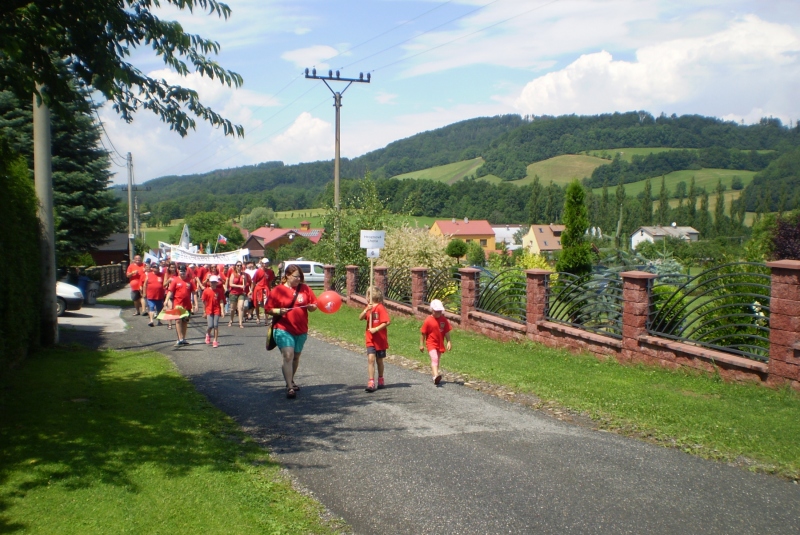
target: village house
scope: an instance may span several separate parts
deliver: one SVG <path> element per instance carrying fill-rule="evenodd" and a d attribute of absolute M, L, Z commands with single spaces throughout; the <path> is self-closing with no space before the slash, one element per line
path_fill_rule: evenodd
<path fill-rule="evenodd" d="M 440 236 L 443 235 L 463 240 L 467 243 L 476 242 L 482 247 L 485 253 L 491 252 L 495 251 L 495 234 L 493 229 L 487 220 L 477 220 L 471 221 L 466 217 L 462 220 L 453 219 L 451 220 L 438 220 L 434 222 L 429 231 L 431 234 Z"/>
<path fill-rule="evenodd" d="M 276 250 L 285 245 L 292 243 L 297 236 L 301 236 L 309 239 L 312 243 L 317 244 L 323 235 L 324 229 L 320 228 L 311 228 L 309 221 L 302 221 L 299 228 L 288 228 L 290 229 L 277 228 L 273 225 L 266 227 L 262 227 L 251 232 L 243 247 L 250 250 L 250 258 L 257 259 L 264 257 L 264 249 Z"/>
<path fill-rule="evenodd" d="M 561 236 L 565 229 L 565 225 L 550 224 L 548 225 L 531 225 L 529 231 L 523 238 L 522 244 L 524 249 L 534 254 L 544 254 L 562 250 Z"/>
<path fill-rule="evenodd" d="M 689 226 L 676 226 L 674 223 L 673 226 L 647 226 L 639 227 L 631 236 L 631 247 L 634 251 L 638 245 L 644 241 L 648 241 L 652 243 L 659 242 L 669 237 L 693 242 L 699 240 L 699 231 Z"/>

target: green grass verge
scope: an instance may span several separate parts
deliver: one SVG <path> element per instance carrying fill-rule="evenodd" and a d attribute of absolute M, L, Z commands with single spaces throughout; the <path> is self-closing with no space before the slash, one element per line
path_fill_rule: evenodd
<path fill-rule="evenodd" d="M 572 410 L 588 414 L 604 427 L 674 446 L 705 457 L 734 461 L 741 456 L 754 461 L 752 468 L 800 479 L 800 395 L 788 388 L 775 390 L 757 385 L 724 382 L 720 378 L 688 371 L 672 371 L 654 367 L 621 365 L 613 359 L 601 360 L 589 355 L 578 355 L 528 342 L 499 342 L 470 332 L 455 330 L 453 334 L 453 351 L 443 356 L 442 367 L 474 379 L 505 386 L 521 392 L 534 394 L 545 401 L 553 401 Z M 327 335 L 358 344 L 363 344 L 363 322 L 358 321 L 358 310 L 343 307 L 336 315 L 313 314 L 311 327 Z M 390 352 L 425 363 L 428 359 L 418 351 L 420 321 L 395 316 L 389 329 Z"/>
<path fill-rule="evenodd" d="M 320 523 L 320 505 L 294 491 L 264 450 L 242 434 L 235 423 L 208 403 L 164 356 L 151 352 L 92 351 L 75 347 L 44 351 L 28 360 L 23 368 L 0 379 L 0 532 L 77 534 L 136 533 L 331 533 L 333 529 Z"/>

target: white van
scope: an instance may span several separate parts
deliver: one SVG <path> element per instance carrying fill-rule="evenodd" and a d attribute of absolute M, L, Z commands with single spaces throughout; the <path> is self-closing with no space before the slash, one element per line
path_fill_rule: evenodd
<path fill-rule="evenodd" d="M 324 283 L 324 268 L 322 263 L 301 259 L 284 261 L 284 266 L 292 265 L 297 265 L 304 274 L 304 279 L 306 284 L 313 287 L 322 287 Z M 282 276 L 283 272 L 279 275 Z"/>

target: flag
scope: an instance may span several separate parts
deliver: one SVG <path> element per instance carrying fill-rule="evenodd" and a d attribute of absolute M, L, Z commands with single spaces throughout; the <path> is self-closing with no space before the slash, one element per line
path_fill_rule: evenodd
<path fill-rule="evenodd" d="M 185 223 L 182 233 L 179 244 L 183 249 L 188 249 L 190 245 L 190 238 L 188 226 Z"/>
<path fill-rule="evenodd" d="M 219 234 L 217 242 L 224 245 L 227 244 L 227 238 L 221 234 Z"/>

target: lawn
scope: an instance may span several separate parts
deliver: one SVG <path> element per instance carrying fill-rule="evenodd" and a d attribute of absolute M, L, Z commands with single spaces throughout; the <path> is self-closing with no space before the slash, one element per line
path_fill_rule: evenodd
<path fill-rule="evenodd" d="M 443 356 L 442 367 L 475 380 L 485 381 L 520 392 L 534 394 L 543 400 L 592 417 L 601 427 L 636 436 L 706 457 L 735 462 L 760 470 L 796 479 L 800 477 L 800 394 L 789 389 L 776 390 L 756 385 L 723 382 L 720 378 L 692 372 L 670 371 L 655 367 L 619 365 L 614 359 L 601 360 L 589 355 L 577 355 L 532 343 L 498 342 L 473 333 L 457 330 L 453 333 L 453 351 Z M 363 345 L 363 322 L 358 322 L 358 310 L 343 306 L 336 315 L 313 314 L 310 326 L 328 336 Z M 389 329 L 390 352 L 428 364 L 427 357 L 418 351 L 420 321 L 396 316 Z"/>
<path fill-rule="evenodd" d="M 44 351 L 26 361 L 24 367 L 0 378 L 0 532 L 77 534 L 140 533 L 333 533 L 335 528 L 320 522 L 320 505 L 294 491 L 268 453 L 244 436 L 233 421 L 208 403 L 163 355 L 152 352 L 93 351 L 75 346 Z"/>
<path fill-rule="evenodd" d="M 183 220 L 173 220 L 171 226 L 161 227 L 159 228 L 155 227 L 151 228 L 146 226 L 142 228 L 142 232 L 144 233 L 145 241 L 151 249 L 157 249 L 159 241 L 170 243 L 169 236 L 177 230 L 183 227 Z"/>

